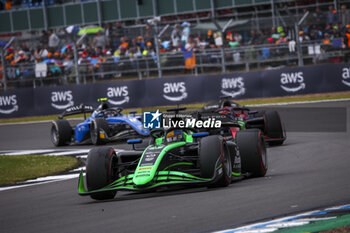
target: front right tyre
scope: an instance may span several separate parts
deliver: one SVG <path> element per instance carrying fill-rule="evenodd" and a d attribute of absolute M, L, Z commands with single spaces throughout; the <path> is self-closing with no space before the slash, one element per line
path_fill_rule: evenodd
<path fill-rule="evenodd" d="M 207 187 L 223 187 L 227 186 L 231 183 L 232 169 L 231 156 L 229 155 L 229 151 L 227 146 L 224 140 L 221 136 L 216 135 L 212 135 L 207 137 L 202 138 L 200 142 L 199 153 L 199 159 L 200 165 L 201 177 L 206 178 L 213 178 L 217 174 L 219 175 L 214 182 L 214 183 Z"/>
<path fill-rule="evenodd" d="M 263 114 L 264 121 L 264 132 L 267 137 L 273 139 L 267 143 L 271 146 L 275 146 L 282 145 L 285 139 L 283 127 L 281 119 L 279 113 L 276 111 L 268 111 Z"/>

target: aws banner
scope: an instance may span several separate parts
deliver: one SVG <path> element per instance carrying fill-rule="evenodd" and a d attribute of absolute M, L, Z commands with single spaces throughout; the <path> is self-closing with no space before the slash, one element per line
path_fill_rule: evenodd
<path fill-rule="evenodd" d="M 269 97 L 293 95 L 321 93 L 343 91 L 350 90 L 350 71 L 349 73 L 350 65 L 348 64 L 328 64 L 320 66 L 304 67 L 265 71 L 261 72 L 261 77 L 263 93 L 263 97 Z"/>
<path fill-rule="evenodd" d="M 18 90 L 13 90 L 4 92 L 0 92 L 0 118 L 7 118 L 11 117 L 12 118 L 26 116 L 32 116 L 37 114 L 34 110 L 33 112 L 34 104 L 35 102 L 33 92 L 34 94 L 34 89 L 22 89 Z"/>
<path fill-rule="evenodd" d="M 73 85 L 71 86 L 65 86 L 50 88 L 40 88 L 34 89 L 34 99 L 35 103 L 32 109 L 37 113 L 45 113 L 45 115 L 56 114 L 62 113 L 66 108 L 73 106 L 78 105 L 82 103 L 89 104 L 93 103 L 93 98 L 92 89 L 91 85 L 86 85 L 82 86 L 78 85 Z"/>
<path fill-rule="evenodd" d="M 0 92 L 0 118 L 8 118 L 37 115 L 59 114 L 69 107 L 83 103 L 97 107 L 97 98 L 107 97 L 111 107 L 121 107 L 125 108 L 170 105 L 182 105 L 212 101 L 217 99 L 221 96 L 230 96 L 235 99 L 270 97 L 342 91 L 350 91 L 350 64 L 327 64 L 318 66 L 289 68 L 251 72 L 216 75 L 191 76 L 172 78 L 159 78 L 155 79 L 111 82 L 93 84 L 40 88 L 32 89 L 26 88 Z"/>

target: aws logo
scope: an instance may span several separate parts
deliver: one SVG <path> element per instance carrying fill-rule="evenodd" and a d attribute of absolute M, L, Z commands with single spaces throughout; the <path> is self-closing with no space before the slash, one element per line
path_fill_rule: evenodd
<path fill-rule="evenodd" d="M 305 89 L 306 85 L 304 82 L 303 73 L 304 72 L 296 72 L 292 73 L 282 73 L 281 76 L 280 82 L 281 84 L 281 88 L 287 92 L 297 92 L 303 89 Z"/>
<path fill-rule="evenodd" d="M 239 77 L 235 78 L 223 78 L 221 84 L 221 93 L 226 96 L 231 96 L 229 97 L 233 98 L 240 95 L 244 95 L 246 91 L 246 90 L 243 78 L 242 77 Z"/>
<path fill-rule="evenodd" d="M 350 87 L 350 68 L 343 68 L 342 71 L 342 79 L 343 77 L 342 83 L 345 85 Z"/>
<path fill-rule="evenodd" d="M 173 102 L 180 101 L 186 99 L 188 95 L 186 91 L 186 89 L 185 82 L 175 82 L 171 83 L 164 83 L 163 93 L 163 97 L 168 100 Z"/>
<path fill-rule="evenodd" d="M 128 87 L 126 86 L 121 86 L 117 87 L 109 87 L 107 88 L 107 92 L 108 102 L 114 105 L 121 105 L 125 103 L 129 102 L 130 99 L 128 95 L 129 95 Z"/>
<path fill-rule="evenodd" d="M 62 91 L 52 92 L 51 95 L 51 106 L 57 109 L 61 110 L 65 109 L 74 105 L 73 97 L 71 89 L 67 91 Z"/>
<path fill-rule="evenodd" d="M 19 108 L 17 104 L 17 96 L 15 95 L 11 95 L 9 96 L 0 96 L 0 113 L 3 114 L 10 114 L 16 111 L 18 111 Z"/>

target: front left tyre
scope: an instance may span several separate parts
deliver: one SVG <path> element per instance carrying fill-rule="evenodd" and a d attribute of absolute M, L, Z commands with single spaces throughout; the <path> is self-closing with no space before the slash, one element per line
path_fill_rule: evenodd
<path fill-rule="evenodd" d="M 63 119 L 52 121 L 51 132 L 50 134 L 52 143 L 56 146 L 63 146 L 69 144 L 71 141 L 73 131 L 72 128 L 67 120 Z"/>
<path fill-rule="evenodd" d="M 112 170 L 112 160 L 115 153 L 114 149 L 110 147 L 99 147 L 91 149 L 89 153 L 87 158 L 86 173 L 86 177 L 87 187 L 89 191 L 97 190 L 105 187 L 113 181 Z M 106 192 L 101 192 L 90 195 L 92 199 L 99 200 L 113 199 L 116 195 L 116 191 L 104 191 Z"/>
<path fill-rule="evenodd" d="M 236 138 L 236 142 L 240 151 L 242 171 L 249 173 L 254 177 L 261 177 L 265 176 L 268 168 L 266 148 L 264 138 L 261 131 L 257 129 L 248 129 L 241 131 L 237 132 Z"/>

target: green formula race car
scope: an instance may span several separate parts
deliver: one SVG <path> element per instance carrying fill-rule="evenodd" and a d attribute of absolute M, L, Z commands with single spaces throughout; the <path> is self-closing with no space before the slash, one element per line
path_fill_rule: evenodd
<path fill-rule="evenodd" d="M 234 181 L 249 177 L 263 177 L 267 171 L 267 158 L 264 137 L 258 129 L 250 129 L 242 131 L 238 131 L 234 138 L 230 136 L 229 129 L 227 135 L 211 135 L 207 132 L 200 132 L 192 128 L 171 128 L 166 130 L 158 129 L 151 131 L 151 139 L 149 145 L 145 149 L 124 151 L 116 150 L 111 147 L 105 147 L 93 148 L 88 154 L 86 170 L 86 186 L 85 188 L 83 171 L 79 174 L 79 195 L 88 195 L 92 198 L 98 200 L 110 199 L 114 198 L 118 190 L 143 191 L 155 189 L 166 186 L 196 186 L 219 187 L 227 186 Z M 127 141 L 131 144 L 140 143 L 141 139 Z"/>

